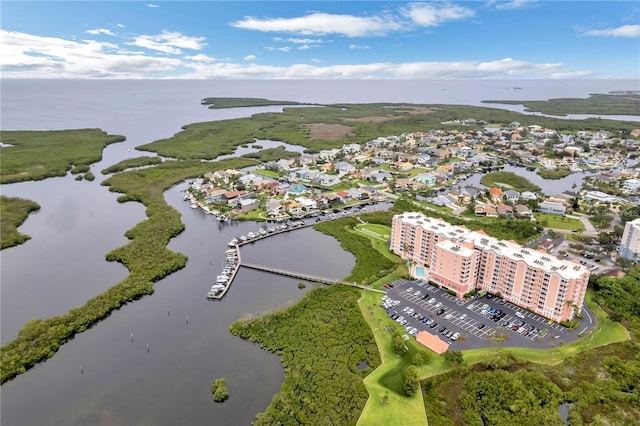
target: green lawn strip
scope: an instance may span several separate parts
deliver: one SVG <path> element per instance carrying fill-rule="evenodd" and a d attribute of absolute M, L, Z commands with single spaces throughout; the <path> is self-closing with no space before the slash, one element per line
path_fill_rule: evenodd
<path fill-rule="evenodd" d="M 304 105 L 300 103 L 291 101 L 285 101 L 271 100 L 263 98 L 237 98 L 215 97 L 209 97 L 211 98 L 206 98 L 201 101 L 201 105 L 209 105 L 209 109 L 222 109 L 229 108 L 248 107 L 271 106 L 298 105 Z"/>
<path fill-rule="evenodd" d="M 17 228 L 28 218 L 29 214 L 40 209 L 40 205 L 33 201 L 16 197 L 12 197 L 0 196 L 0 249 L 16 246 L 25 242 L 31 238 L 29 235 L 19 233 Z"/>
<path fill-rule="evenodd" d="M 255 169 L 251 172 L 257 175 L 261 175 L 275 178 L 279 178 L 280 177 L 280 173 L 276 171 L 272 170 L 261 169 L 257 168 L 259 169 Z"/>
<path fill-rule="evenodd" d="M 534 216 L 538 222 L 543 226 L 547 228 L 558 229 L 563 229 L 573 231 L 585 231 L 585 227 L 581 220 L 557 215 L 542 213 L 535 212 Z"/>
<path fill-rule="evenodd" d="M 124 141 L 126 137 L 117 135 L 109 135 L 99 129 L 80 129 L 76 130 L 44 131 L 0 131 L 0 140 L 4 143 L 12 146 L 0 148 L 2 159 L 2 166 L 0 170 L 0 180 L 2 184 L 33 180 L 39 180 L 56 176 L 65 176 L 70 169 L 72 173 L 88 173 L 90 165 L 101 160 L 103 149 L 110 144 Z"/>
<path fill-rule="evenodd" d="M 421 391 L 412 397 L 407 397 L 386 387 L 382 383 L 389 374 L 399 375 L 408 365 L 404 359 L 393 352 L 391 348 L 391 335 L 385 326 L 400 327 L 388 318 L 384 310 L 379 307 L 380 295 L 369 292 L 363 292 L 358 304 L 365 319 L 372 329 L 380 355 L 382 364 L 363 380 L 369 394 L 369 398 L 358 421 L 358 425 L 365 426 L 371 425 L 375 426 L 383 424 L 412 425 L 425 425 L 427 421 Z M 384 282 L 393 281 L 394 277 L 385 277 Z M 436 358 L 435 354 L 429 362 L 432 362 Z"/>
<path fill-rule="evenodd" d="M 33 319 L 26 323 L 20 331 L 16 339 L 0 347 L 2 369 L 0 379 L 3 383 L 39 363 L 53 356 L 62 344 L 89 328 L 125 304 L 153 292 L 154 283 L 185 266 L 187 259 L 183 254 L 173 252 L 166 247 L 169 241 L 183 231 L 184 227 L 180 220 L 180 213 L 165 202 L 164 192 L 177 183 L 213 170 L 244 167 L 255 164 L 255 160 L 241 159 L 231 159 L 215 163 L 166 161 L 157 166 L 115 174 L 103 182 L 111 191 L 124 193 L 117 201 L 137 201 L 145 205 L 147 218 L 126 232 L 125 236 L 130 239 L 129 243 L 108 253 L 105 259 L 122 263 L 130 272 L 124 280 L 86 302 L 83 306 L 72 309 L 66 314 L 45 319 Z"/>

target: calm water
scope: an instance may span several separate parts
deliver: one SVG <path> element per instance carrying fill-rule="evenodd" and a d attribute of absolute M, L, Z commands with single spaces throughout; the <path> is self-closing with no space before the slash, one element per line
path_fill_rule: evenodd
<path fill-rule="evenodd" d="M 590 93 L 633 88 L 633 81 L 324 81 L 311 83 L 298 81 L 1 81 L 0 127 L 4 130 L 42 130 L 95 127 L 127 137 L 127 141 L 105 148 L 102 161 L 93 166 L 96 182 L 78 182 L 69 177 L 1 186 L 2 194 L 29 198 L 41 204 L 42 210 L 29 218 L 20 230 L 34 237 L 26 245 L 1 251 L 1 342 L 11 341 L 27 318 L 43 318 L 65 312 L 120 281 L 128 272 L 120 265 L 104 262 L 105 253 L 126 243 L 123 233 L 144 218 L 144 207 L 133 203 L 117 204 L 116 196 L 100 185 L 100 170 L 121 160 L 140 155 L 134 147 L 177 133 L 182 125 L 194 122 L 241 117 L 257 112 L 281 110 L 277 107 L 210 110 L 200 105 L 201 98 L 214 96 L 255 97 L 322 103 L 393 102 L 480 104 L 481 99 L 544 99 L 552 97 L 585 97 Z M 64 345 L 53 358 L 1 387 L 1 423 L 6 425 L 135 424 L 192 425 L 209 424 L 228 425 L 247 424 L 266 407 L 283 380 L 283 373 L 278 358 L 228 334 L 228 324 L 245 315 L 253 315 L 298 301 L 303 292 L 297 288 L 297 281 L 250 270 L 241 270 L 226 298 L 219 303 L 205 301 L 204 294 L 220 267 L 227 240 L 258 228 L 258 224 L 244 223 L 221 226 L 198 210 L 193 210 L 179 197 L 185 183 L 166 192 L 167 201 L 181 212 L 186 231 L 170 242 L 170 248 L 189 256 L 187 267 L 156 284 L 156 292 L 113 313 L 108 319 Z M 243 255 L 249 261 L 299 269 L 306 272 L 339 277 L 347 276 L 355 260 L 332 239 L 307 228 L 243 248 Z M 222 405 L 212 403 L 208 386 L 217 377 L 227 378 L 231 399 Z M 517 92 L 508 88 L 515 86 L 525 87 Z"/>

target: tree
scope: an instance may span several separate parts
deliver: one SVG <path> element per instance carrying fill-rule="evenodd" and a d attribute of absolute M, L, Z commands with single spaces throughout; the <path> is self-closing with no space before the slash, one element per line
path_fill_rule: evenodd
<path fill-rule="evenodd" d="M 396 332 L 392 338 L 392 348 L 394 352 L 395 353 L 399 355 L 403 355 L 407 350 L 404 340 L 401 334 Z"/>
<path fill-rule="evenodd" d="M 405 372 L 405 379 L 403 387 L 406 395 L 408 396 L 412 396 L 416 393 L 419 388 L 418 372 L 416 366 L 410 365 Z"/>
<path fill-rule="evenodd" d="M 214 380 L 211 387 L 211 391 L 213 395 L 215 402 L 221 402 L 225 401 L 229 397 L 226 385 L 226 380 L 222 378 Z"/>
<path fill-rule="evenodd" d="M 454 365 L 458 365 L 462 363 L 463 361 L 463 357 L 461 351 L 449 350 L 448 350 L 444 353 L 444 357 L 446 361 Z"/>

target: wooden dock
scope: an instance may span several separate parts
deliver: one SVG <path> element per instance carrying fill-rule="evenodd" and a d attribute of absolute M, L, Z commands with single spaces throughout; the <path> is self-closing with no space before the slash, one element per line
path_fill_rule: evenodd
<path fill-rule="evenodd" d="M 237 262 L 233 268 L 229 279 L 227 282 L 225 288 L 221 292 L 207 298 L 213 300 L 221 300 L 226 294 L 230 288 L 233 281 L 240 267 L 241 263 L 240 249 L 236 245 L 235 250 L 237 257 Z"/>
<path fill-rule="evenodd" d="M 239 265 L 252 269 L 300 279 L 307 281 L 315 282 L 325 284 L 327 285 L 336 284 L 346 285 L 362 289 L 385 293 L 384 291 L 370 288 L 366 286 L 351 282 L 338 279 L 314 275 L 298 272 L 280 268 L 277 268 L 245 262 Z"/>

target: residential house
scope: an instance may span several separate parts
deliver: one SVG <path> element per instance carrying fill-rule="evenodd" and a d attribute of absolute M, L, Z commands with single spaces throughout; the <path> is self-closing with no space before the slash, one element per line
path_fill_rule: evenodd
<path fill-rule="evenodd" d="M 347 191 L 337 191 L 336 194 L 337 195 L 344 201 L 342 202 L 347 202 L 352 198 L 351 194 Z"/>
<path fill-rule="evenodd" d="M 496 207 L 497 213 L 500 216 L 513 216 L 514 211 L 513 209 L 510 205 L 506 204 L 500 204 Z"/>
<path fill-rule="evenodd" d="M 283 206 L 279 200 L 274 199 L 266 202 L 266 211 L 268 216 L 271 217 L 276 217 L 282 214 L 283 210 Z"/>
<path fill-rule="evenodd" d="M 477 205 L 475 208 L 475 215 L 477 216 L 494 217 L 498 217 L 498 212 L 496 206 L 485 204 L 483 205 Z"/>
<path fill-rule="evenodd" d="M 520 204 L 514 205 L 516 216 L 521 217 L 532 217 L 532 213 L 528 206 Z"/>
<path fill-rule="evenodd" d="M 337 184 L 340 183 L 340 179 L 337 176 L 324 173 L 319 173 L 316 177 L 312 179 L 312 182 L 323 186 L 332 186 Z"/>
<path fill-rule="evenodd" d="M 500 188 L 496 187 L 492 187 L 488 189 L 489 194 L 493 202 L 498 203 L 502 201 L 503 197 L 503 192 Z"/>
<path fill-rule="evenodd" d="M 520 197 L 521 199 L 526 201 L 537 200 L 537 197 L 535 193 L 528 191 L 526 191 L 522 193 L 521 192 Z"/>
<path fill-rule="evenodd" d="M 361 147 L 360 145 L 356 143 L 351 143 L 353 144 L 346 144 L 342 146 L 342 151 L 346 154 L 355 154 L 360 152 L 361 151 Z"/>
<path fill-rule="evenodd" d="M 286 200 L 285 199 L 282 203 L 284 208 L 289 214 L 294 215 L 298 215 L 302 213 L 302 206 L 297 201 L 290 199 Z"/>
<path fill-rule="evenodd" d="M 349 163 L 345 162 L 337 162 L 334 166 L 334 171 L 338 173 L 338 176 L 342 176 L 351 174 L 355 172 L 356 170 L 355 166 Z"/>
<path fill-rule="evenodd" d="M 233 191 L 228 191 L 224 193 L 223 198 L 230 205 L 237 205 L 239 196 L 246 193 L 246 191 L 240 191 L 237 190 Z"/>
<path fill-rule="evenodd" d="M 317 205 L 316 201 L 309 199 L 311 198 L 303 197 L 297 197 L 295 200 L 301 205 L 304 210 L 309 211 L 317 210 Z"/>
<path fill-rule="evenodd" d="M 336 193 L 327 193 L 329 194 L 325 194 L 325 197 L 328 202 L 330 206 L 335 206 L 343 203 L 344 202 L 342 198 Z"/>
<path fill-rule="evenodd" d="M 319 159 L 317 160 L 327 161 L 331 161 L 335 159 L 337 155 L 341 153 L 339 149 L 330 149 L 328 150 L 321 150 L 318 154 L 317 158 Z"/>
<path fill-rule="evenodd" d="M 504 196 L 507 201 L 511 203 L 515 203 L 519 200 L 520 196 L 520 193 L 514 190 L 508 190 L 504 192 Z"/>
<path fill-rule="evenodd" d="M 539 204 L 538 210 L 541 212 L 546 213 L 562 215 L 566 214 L 566 207 L 563 203 L 546 200 Z"/>
<path fill-rule="evenodd" d="M 416 175 L 414 178 L 415 181 L 420 183 L 428 187 L 433 187 L 436 183 L 436 177 L 434 174 L 430 173 L 423 173 Z"/>
<path fill-rule="evenodd" d="M 369 197 L 376 196 L 378 193 L 378 189 L 374 187 L 370 186 L 363 186 L 360 188 L 361 192 L 367 193 Z"/>
<path fill-rule="evenodd" d="M 408 171 L 412 169 L 413 168 L 413 164 L 409 162 L 406 162 L 399 161 L 392 163 L 392 167 L 400 171 Z"/>
<path fill-rule="evenodd" d="M 363 191 L 353 188 L 352 188 L 347 191 L 352 198 L 355 199 L 360 200 L 364 200 L 369 198 L 368 194 Z"/>
<path fill-rule="evenodd" d="M 242 212 L 247 212 L 258 208 L 260 204 L 259 200 L 258 199 L 250 198 L 246 198 L 242 199 L 238 199 L 238 205 L 240 208 Z"/>
<path fill-rule="evenodd" d="M 422 183 L 411 179 L 404 178 L 400 178 L 395 181 L 395 190 L 400 191 L 405 191 L 408 189 L 414 190 L 418 190 L 426 185 Z M 434 180 L 435 182 L 435 177 Z"/>

